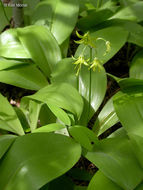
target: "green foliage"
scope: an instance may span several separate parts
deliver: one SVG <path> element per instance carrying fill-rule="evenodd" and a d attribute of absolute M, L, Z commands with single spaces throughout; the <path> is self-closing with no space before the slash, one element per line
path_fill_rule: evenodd
<path fill-rule="evenodd" d="M 6 98 L 0 94 L 0 172 L 0 190 L 68 190 L 141 190 L 143 187 L 142 181 L 143 171 L 143 153 L 142 149 L 143 141 L 143 76 L 142 72 L 143 62 L 143 14 L 142 10 L 143 6 L 143 2 L 138 0 L 83 0 L 42 0 L 30 1 L 24 0 L 23 2 L 28 4 L 28 7 L 23 9 L 24 23 L 24 28 L 13 28 L 12 16 L 12 12 L 11 8 L 0 5 L 0 17 L 1 21 L 0 26 L 0 49 L 0 82 L 31 90 L 31 94 L 21 98 L 19 107 L 12 106 Z M 129 75 L 118 77 L 105 71 L 110 69 L 111 63 L 119 65 L 127 62 L 129 69 Z M 83 158 L 95 165 L 98 170 L 94 175 L 83 169 Z M 111 81 L 110 76 L 118 86 L 118 90 L 110 94 L 109 87 Z M 113 62 L 118 52 L 121 53 L 121 49 L 126 52 L 126 58 L 118 54 L 119 61 Z M 4 27 L 11 28 L 5 31 Z M 84 183 L 80 183 L 83 179 Z M 73 39 L 76 44 L 73 44 Z"/>

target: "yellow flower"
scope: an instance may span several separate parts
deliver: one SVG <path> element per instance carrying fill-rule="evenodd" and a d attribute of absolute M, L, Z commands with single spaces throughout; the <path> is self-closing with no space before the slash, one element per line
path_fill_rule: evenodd
<path fill-rule="evenodd" d="M 95 57 L 93 61 L 91 63 L 91 67 L 90 65 L 89 69 L 93 69 L 94 73 L 96 70 L 97 67 L 99 72 L 102 70 L 102 65 L 100 63 L 102 62 L 97 58 Z"/>
<path fill-rule="evenodd" d="M 96 48 L 93 42 L 96 41 L 94 39 L 90 37 L 89 32 L 88 32 L 83 35 L 80 35 L 76 30 L 76 34 L 78 37 L 79 38 L 82 40 L 74 41 L 76 42 L 74 43 L 87 45 L 93 48 Z"/>
<path fill-rule="evenodd" d="M 110 52 L 111 49 L 111 45 L 109 41 L 106 41 L 106 50 L 105 55 Z"/>
<path fill-rule="evenodd" d="M 77 68 L 76 76 L 78 76 L 80 70 L 82 65 L 89 66 L 89 62 L 88 64 L 89 59 L 85 60 L 83 55 L 80 55 L 77 59 L 72 56 L 73 59 L 76 60 L 73 64 L 77 65 L 75 66 L 75 70 Z"/>
<path fill-rule="evenodd" d="M 96 41 L 101 40 L 105 42 L 106 49 L 104 54 L 102 55 L 104 56 L 108 53 L 109 53 L 111 49 L 111 45 L 109 41 L 107 41 L 103 38 L 100 38 L 100 37 L 96 39 Z"/>

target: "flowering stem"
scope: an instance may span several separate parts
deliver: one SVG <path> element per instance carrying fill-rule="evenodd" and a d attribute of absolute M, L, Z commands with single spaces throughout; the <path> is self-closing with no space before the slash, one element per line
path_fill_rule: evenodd
<path fill-rule="evenodd" d="M 88 110 L 88 118 L 87 118 L 89 122 L 90 117 L 90 113 L 91 101 L 91 84 L 92 80 L 91 75 L 91 68 L 89 71 L 89 97 Z M 90 62 L 92 62 L 92 49 L 90 46 Z"/>

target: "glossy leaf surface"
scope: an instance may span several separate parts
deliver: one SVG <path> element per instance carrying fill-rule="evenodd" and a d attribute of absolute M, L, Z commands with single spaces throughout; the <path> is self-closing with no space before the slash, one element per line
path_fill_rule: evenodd
<path fill-rule="evenodd" d="M 28 52 L 27 53 L 19 40 L 18 36 L 17 31 L 16 29 L 10 29 L 4 32 L 0 35 L 0 56 L 1 56 L 9 58 L 31 58 L 30 54 Z"/>
<path fill-rule="evenodd" d="M 117 138 L 113 139 L 107 139 L 100 141 L 99 140 L 99 144 L 96 144 L 94 151 L 90 152 L 87 152 L 87 154 L 85 154 L 85 157 L 98 167 L 103 174 L 117 184 L 124 189 L 129 190 L 131 190 L 135 188 L 142 180 L 143 170 L 141 169 L 132 149 L 132 145 L 130 141 L 126 138 Z"/>
<path fill-rule="evenodd" d="M 133 21 L 140 22 L 143 20 L 143 11 L 142 13 L 143 6 L 143 2 L 139 1 L 140 2 L 134 3 L 135 4 L 129 6 L 125 6 L 125 8 L 123 8 L 119 11 L 112 17 L 109 19 L 118 19 L 129 20 Z"/>
<path fill-rule="evenodd" d="M 48 82 L 45 77 L 37 67 L 36 69 L 36 65 L 21 65 L 23 66 L 18 66 L 9 68 L 5 70 L 1 70 L 0 73 L 0 82 L 2 82 L 8 84 L 9 84 L 23 88 L 33 90 L 38 90 L 42 88 L 47 85 L 48 85 Z"/>
<path fill-rule="evenodd" d="M 16 114 L 16 113 L 10 104 L 7 99 L 0 94 L 0 100 L 1 104 L 0 109 L 0 128 L 8 131 L 13 132 L 19 135 L 24 135 L 24 132 L 20 122 Z"/>
<path fill-rule="evenodd" d="M 28 98 L 34 99 L 45 103 L 56 107 L 62 108 L 71 112 L 72 113 L 79 119 L 81 115 L 83 107 L 83 101 L 80 95 L 76 89 L 70 85 L 66 83 L 56 83 L 58 84 L 54 84 L 47 86 L 44 88 L 38 91 L 38 92 L 31 96 L 28 96 Z"/>
<path fill-rule="evenodd" d="M 93 132 L 94 130 L 97 135 L 98 136 L 105 132 L 108 129 L 117 123 L 119 120 L 116 114 L 113 104 L 113 98 L 114 97 L 110 98 L 103 108 L 99 114 L 97 119 L 93 127 Z"/>
<path fill-rule="evenodd" d="M 38 67 L 42 70 L 45 75 L 49 77 L 53 68 L 61 58 L 61 54 L 60 49 L 57 43 L 57 42 L 47 27 L 41 26 L 30 26 L 20 29 L 21 28 L 17 29 L 18 31 L 18 36 L 25 50 L 31 57 Z"/>
<path fill-rule="evenodd" d="M 0 136 L 0 160 L 2 157 L 8 149 L 12 143 L 13 143 L 16 138 L 16 136 L 12 135 L 2 135 L 4 136 Z"/>
<path fill-rule="evenodd" d="M 89 129 L 83 126 L 75 125 L 77 126 L 72 126 L 68 128 L 69 131 L 71 135 L 75 140 L 81 144 L 81 146 L 82 146 L 88 150 L 92 150 L 94 142 L 95 144 L 97 140 L 95 134 Z"/>
<path fill-rule="evenodd" d="M 51 32 L 54 36 L 60 45 L 61 44 L 69 37 L 69 36 L 74 28 L 75 25 L 77 20 L 78 14 L 79 9 L 78 0 L 44 0 L 38 4 L 34 12 L 32 19 L 34 24 L 42 24 L 48 26 Z"/>
<path fill-rule="evenodd" d="M 32 134 L 26 135 L 17 139 L 13 144 L 11 148 L 6 155 L 4 160 L 1 162 L 0 167 L 1 172 L 0 175 L 0 188 L 7 190 L 13 190 L 13 189 L 17 190 L 21 189 L 25 190 L 29 189 L 32 190 L 36 190 L 40 188 L 47 183 L 63 174 L 73 166 L 77 162 L 79 158 L 81 153 L 81 149 L 79 144 L 75 143 L 71 138 L 61 135 L 49 133 Z"/>
<path fill-rule="evenodd" d="M 128 133 L 132 133 L 141 136 L 143 136 L 143 130 L 142 126 L 143 120 L 142 114 L 143 116 L 143 111 L 142 107 L 143 103 L 143 93 L 139 92 L 140 93 L 136 93 L 128 94 L 120 92 L 117 96 L 115 96 L 114 102 L 114 106 L 118 117 L 123 126 Z"/>
<path fill-rule="evenodd" d="M 33 133 L 46 132 L 52 132 L 62 129 L 66 128 L 65 127 L 65 126 L 59 123 L 52 123 L 50 124 L 49 124 L 45 126 L 43 126 L 34 130 Z"/>
<path fill-rule="evenodd" d="M 90 182 L 88 187 L 87 190 L 104 190 L 102 189 L 111 190 L 122 190 L 122 188 L 121 188 L 108 178 L 99 171 L 94 175 L 94 176 Z"/>
<path fill-rule="evenodd" d="M 143 50 L 142 50 L 138 52 L 133 59 L 130 67 L 130 77 L 133 78 L 138 79 L 142 79 L 143 81 L 143 75 L 142 71 L 143 67 Z"/>

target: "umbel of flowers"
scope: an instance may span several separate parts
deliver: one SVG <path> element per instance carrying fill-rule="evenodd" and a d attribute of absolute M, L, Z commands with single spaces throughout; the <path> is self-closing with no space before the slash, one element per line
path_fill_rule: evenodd
<path fill-rule="evenodd" d="M 94 38 L 90 36 L 89 32 L 88 32 L 83 35 L 80 35 L 76 30 L 76 35 L 81 39 L 77 41 L 74 42 L 78 44 L 83 44 L 86 46 L 83 49 L 82 53 L 80 54 L 78 58 L 72 57 L 75 62 L 72 64 L 75 64 L 75 69 L 77 69 L 76 75 L 78 76 L 79 73 L 81 69 L 82 65 L 83 65 L 87 66 L 90 71 L 91 68 L 94 72 L 97 68 L 98 69 L 99 73 L 102 68 L 101 64 L 102 62 L 103 61 L 96 56 L 92 59 L 92 58 L 85 59 L 84 54 L 84 52 L 88 46 L 92 51 L 92 48 L 97 48 L 95 44 L 98 40 L 101 40 L 105 42 L 106 49 L 103 55 L 104 57 L 109 51 L 110 53 L 111 46 L 109 41 L 107 41 L 104 39 L 100 37 L 98 38 Z"/>

